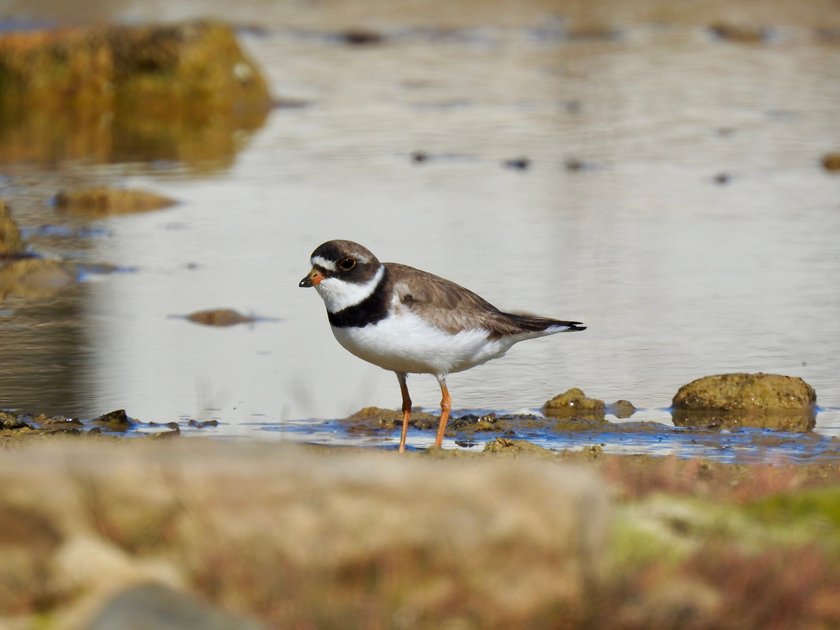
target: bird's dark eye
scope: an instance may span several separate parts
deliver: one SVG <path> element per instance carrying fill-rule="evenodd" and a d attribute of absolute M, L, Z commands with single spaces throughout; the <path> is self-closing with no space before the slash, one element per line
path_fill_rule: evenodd
<path fill-rule="evenodd" d="M 348 271 L 354 268 L 356 264 L 356 260 L 352 258 L 348 257 L 343 259 L 338 262 L 339 268 L 344 271 Z"/>

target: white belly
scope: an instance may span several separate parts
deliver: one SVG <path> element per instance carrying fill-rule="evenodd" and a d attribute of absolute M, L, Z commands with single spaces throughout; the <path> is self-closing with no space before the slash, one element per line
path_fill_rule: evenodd
<path fill-rule="evenodd" d="M 482 329 L 465 331 L 452 335 L 432 326 L 412 313 L 404 311 L 374 324 L 363 327 L 332 328 L 335 337 L 343 347 L 358 357 L 388 370 L 409 373 L 426 373 L 443 375 L 468 369 L 504 354 L 517 339 L 508 338 L 489 340 L 487 331 Z"/>

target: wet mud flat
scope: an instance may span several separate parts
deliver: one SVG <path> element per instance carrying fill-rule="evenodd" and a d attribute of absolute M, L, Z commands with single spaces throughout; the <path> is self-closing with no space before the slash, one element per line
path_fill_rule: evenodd
<path fill-rule="evenodd" d="M 0 466 L 0 551 L 0 622 L 7 628 L 111 628 L 140 620 L 155 627 L 217 627 L 221 628 L 342 627 L 432 627 L 644 627 L 832 627 L 840 622 L 836 593 L 840 586 L 840 464 L 737 465 L 674 457 L 637 457 L 547 452 L 501 437 L 484 453 L 434 450 L 404 455 L 358 448 L 312 447 L 199 439 L 154 442 L 67 436 L 4 450 Z"/>

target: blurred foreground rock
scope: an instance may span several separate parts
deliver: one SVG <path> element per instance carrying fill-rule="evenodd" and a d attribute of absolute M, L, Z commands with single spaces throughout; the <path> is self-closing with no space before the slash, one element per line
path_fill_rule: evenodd
<path fill-rule="evenodd" d="M 772 374 L 734 373 L 702 377 L 682 386 L 672 400 L 672 415 L 676 426 L 720 426 L 724 427 L 747 426 L 794 431 L 807 431 L 814 428 L 816 396 L 814 389 L 801 378 Z"/>
<path fill-rule="evenodd" d="M 452 620 L 466 616 L 476 621 L 504 625 L 562 609 L 564 619 L 581 617 L 589 588 L 601 571 L 608 515 L 607 493 L 594 473 L 563 464 L 522 460 L 437 460 L 426 457 L 395 457 L 393 453 L 319 453 L 291 447 L 192 440 L 180 442 L 81 442 L 75 438 L 4 451 L 0 473 L 5 490 L 0 499 L 0 546 L 0 622 L 43 601 L 60 627 L 112 628 L 89 621 L 114 618 L 115 598 L 126 598 L 126 590 L 149 582 L 180 590 L 195 590 L 236 614 L 265 615 L 278 627 L 341 627 L 348 614 L 359 623 L 390 618 Z"/>
<path fill-rule="evenodd" d="M 134 26 L 96 26 L 2 33 L 0 41 L 0 162 L 41 161 L 84 159 L 108 162 L 131 160 L 176 160 L 191 164 L 220 160 L 228 164 L 238 147 L 237 133 L 261 127 L 272 105 L 266 82 L 254 63 L 243 54 L 230 27 L 219 22 L 190 22 L 178 24 Z"/>
<path fill-rule="evenodd" d="M 87 630 L 125 630 L 130 628 L 162 630 L 258 630 L 265 627 L 260 624 L 242 617 L 227 614 L 181 591 L 163 585 L 151 583 L 134 586 L 129 588 L 110 599 L 89 626 Z"/>

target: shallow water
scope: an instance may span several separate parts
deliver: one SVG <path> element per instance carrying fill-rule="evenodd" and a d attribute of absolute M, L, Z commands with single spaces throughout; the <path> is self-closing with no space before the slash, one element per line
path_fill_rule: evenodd
<path fill-rule="evenodd" d="M 81 284 L 49 300 L 0 302 L 0 407 L 91 417 L 120 406 L 142 420 L 220 419 L 215 434 L 377 444 L 377 440 L 345 435 L 333 420 L 368 405 L 397 407 L 399 392 L 394 375 L 360 362 L 336 345 L 317 294 L 297 288 L 313 248 L 328 238 L 357 239 L 382 258 L 421 267 L 473 288 L 499 307 L 585 321 L 588 331 L 522 343 L 505 358 L 448 379 L 456 410 L 530 411 L 572 385 L 607 401 L 628 397 L 641 410 L 632 419 L 671 423 L 665 408 L 680 385 L 702 375 L 732 371 L 765 371 L 801 376 L 815 387 L 823 411 L 817 417 L 817 434 L 840 437 L 840 177 L 820 168 L 822 154 L 840 148 L 840 47 L 817 36 L 818 28 L 840 28 L 832 15 L 776 13 L 773 37 L 754 45 L 718 40 L 705 27 L 719 15 L 633 15 L 610 2 L 592 13 L 571 4 L 565 20 L 551 4 L 534 2 L 516 11 L 481 10 L 367 13 L 360 2 L 332 14 L 316 6 L 250 0 L 231 15 L 226 3 L 90 2 L 89 12 L 124 20 L 173 19 L 217 13 L 242 25 L 240 39 L 268 75 L 276 98 L 303 101 L 304 107 L 277 107 L 259 132 L 236 139 L 235 157 L 194 163 L 172 160 L 103 164 L 92 160 L 0 163 L 0 189 L 37 253 L 118 267 L 115 273 L 84 272 Z M 159 212 L 90 222 L 58 216 L 48 201 L 59 188 L 92 180 L 141 186 L 180 200 L 180 206 Z M 709 454 L 679 431 L 665 430 L 662 439 L 607 437 L 589 440 L 617 451 Z M 267 320 L 232 328 L 205 328 L 173 316 L 213 307 L 231 307 Z M 67 19 L 58 3 L 12 3 L 7 15 L 23 21 Z M 386 36 L 381 44 L 350 47 L 329 34 L 346 27 L 374 28 Z M 409 382 L 415 403 L 432 409 L 440 397 L 433 377 L 416 375 Z M 569 446 L 560 436 L 528 436 L 544 446 Z M 526 169 L 506 167 L 505 160 L 528 158 Z M 414 447 L 431 442 L 431 435 L 412 434 Z"/>

